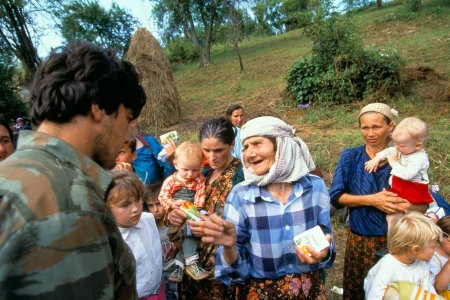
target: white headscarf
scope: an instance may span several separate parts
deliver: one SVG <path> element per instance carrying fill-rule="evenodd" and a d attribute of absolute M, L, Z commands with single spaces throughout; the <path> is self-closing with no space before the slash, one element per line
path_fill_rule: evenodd
<path fill-rule="evenodd" d="M 244 162 L 244 173 L 245 179 L 244 184 L 252 184 L 260 186 L 264 186 L 271 183 L 280 182 L 287 182 L 289 183 L 297 181 L 306 174 L 314 170 L 315 166 L 314 162 L 307 146 L 300 138 L 294 136 L 295 129 L 281 120 L 274 117 L 266 116 L 253 119 L 247 122 L 241 129 L 241 139 L 244 144 L 246 138 L 258 136 L 275 138 L 277 146 L 275 157 L 275 162 L 271 167 L 268 173 L 261 175 L 255 175 L 246 162 Z M 242 158 L 244 151 L 242 150 Z"/>
<path fill-rule="evenodd" d="M 364 113 L 373 112 L 377 112 L 382 114 L 387 117 L 390 121 L 394 122 L 394 118 L 398 118 L 399 115 L 397 110 L 393 109 L 386 104 L 382 103 L 371 103 L 362 108 L 359 114 L 359 119 Z"/>

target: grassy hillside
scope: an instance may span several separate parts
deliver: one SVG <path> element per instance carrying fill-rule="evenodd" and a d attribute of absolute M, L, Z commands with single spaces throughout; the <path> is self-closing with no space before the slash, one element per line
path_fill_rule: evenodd
<path fill-rule="evenodd" d="M 206 68 L 199 68 L 199 62 L 174 66 L 174 74 L 182 100 L 182 122 L 172 128 L 180 131 L 183 138 L 195 141 L 199 126 L 208 118 L 222 116 L 227 106 L 237 103 L 244 105 L 250 118 L 262 115 L 275 115 L 296 126 L 298 133 L 308 144 L 318 164 L 324 172 L 325 181 L 329 184 L 338 157 L 343 148 L 363 143 L 358 131 L 356 120 L 358 110 L 369 101 L 327 108 L 315 106 L 303 111 L 284 102 L 287 72 L 293 63 L 311 52 L 311 42 L 301 29 L 276 36 L 247 40 L 240 46 L 245 69 L 243 73 L 239 72 L 238 60 L 232 48 L 217 47 L 213 50 L 212 65 Z M 400 112 L 400 117 L 418 116 L 430 124 L 430 136 L 427 147 L 431 162 L 431 183 L 440 185 L 441 190 L 448 199 L 450 198 L 450 159 L 448 154 L 450 144 L 450 2 L 443 0 L 423 1 L 422 12 L 418 15 L 405 13 L 403 3 L 393 2 L 382 9 L 370 8 L 354 13 L 353 22 L 366 46 L 375 46 L 381 49 L 393 48 L 399 51 L 407 64 L 401 74 L 405 81 L 409 83 L 411 91 L 408 96 L 386 101 Z"/>
<path fill-rule="evenodd" d="M 200 69 L 198 61 L 185 65 L 174 66 L 174 74 L 182 100 L 182 120 L 180 124 L 163 131 L 178 130 L 183 140 L 196 140 L 199 127 L 207 118 L 223 116 L 228 105 L 239 103 L 243 105 L 250 118 L 263 115 L 275 115 L 295 126 L 299 135 L 306 141 L 317 163 L 323 171 L 325 181 L 329 186 L 338 157 L 344 148 L 364 143 L 357 128 L 357 115 L 360 108 L 371 101 L 367 99 L 361 102 L 329 108 L 314 106 L 305 110 L 297 108 L 284 102 L 287 72 L 293 63 L 311 52 L 311 42 L 300 29 L 285 34 L 246 41 L 241 45 L 241 49 L 245 70 L 241 75 L 237 58 L 231 47 L 216 47 L 213 52 L 211 66 Z M 431 161 L 430 178 L 432 184 L 439 184 L 445 197 L 450 200 L 450 159 L 449 155 L 450 143 L 450 2 L 446 0 L 424 0 L 421 14 L 416 16 L 404 12 L 403 3 L 393 2 L 381 9 L 371 8 L 356 12 L 353 17 L 353 22 L 366 46 L 375 46 L 381 49 L 394 48 L 400 52 L 406 64 L 402 72 L 402 77 L 410 87 L 410 93 L 406 96 L 386 102 L 400 112 L 400 117 L 417 116 L 424 119 L 430 126 L 430 136 L 426 146 Z M 342 288 L 343 251 L 346 239 L 346 228 L 337 222 L 334 226 L 338 254 L 334 267 L 327 271 L 327 292 L 334 285 Z M 339 297 L 328 292 L 330 300 Z"/>

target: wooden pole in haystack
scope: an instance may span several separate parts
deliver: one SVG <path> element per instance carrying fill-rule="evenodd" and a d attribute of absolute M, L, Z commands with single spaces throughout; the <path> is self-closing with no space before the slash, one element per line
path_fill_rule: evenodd
<path fill-rule="evenodd" d="M 149 31 L 144 28 L 138 28 L 131 40 L 125 59 L 134 65 L 142 77 L 142 84 L 145 90 L 147 97 L 147 102 L 142 111 L 138 123 L 140 128 L 147 131 L 151 128 L 155 128 L 157 135 L 159 128 L 165 128 L 178 123 L 180 119 L 180 99 L 172 73 L 170 64 L 162 48 Z"/>

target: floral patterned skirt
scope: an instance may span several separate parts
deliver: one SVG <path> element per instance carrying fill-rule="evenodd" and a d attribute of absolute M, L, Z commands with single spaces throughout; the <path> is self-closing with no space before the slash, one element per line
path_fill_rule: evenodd
<path fill-rule="evenodd" d="M 365 299 L 364 286 L 364 280 L 371 268 L 375 265 L 378 260 L 375 252 L 386 247 L 386 240 L 385 236 L 375 237 L 367 237 L 358 235 L 354 233 L 349 229 L 348 232 L 344 263 L 344 269 L 343 284 L 344 292 L 343 299 Z"/>
<path fill-rule="evenodd" d="M 315 271 L 308 273 L 286 275 L 277 279 L 250 279 L 248 283 L 243 287 L 239 287 L 238 292 L 237 299 L 245 299 L 249 300 L 264 299 L 326 299 L 323 282 L 320 275 L 320 271 Z"/>

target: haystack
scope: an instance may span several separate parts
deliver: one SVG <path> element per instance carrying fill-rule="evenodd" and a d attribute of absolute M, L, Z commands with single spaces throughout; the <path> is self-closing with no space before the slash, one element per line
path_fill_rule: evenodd
<path fill-rule="evenodd" d="M 157 129 L 169 127 L 179 122 L 180 118 L 180 99 L 172 73 L 170 64 L 157 40 L 152 35 L 149 31 L 144 28 L 139 28 L 131 39 L 128 51 L 125 56 L 125 59 L 133 64 L 141 74 L 142 78 L 142 84 L 145 90 L 147 97 L 147 102 L 141 113 L 138 123 L 139 127 L 147 131 L 151 128 Z"/>

